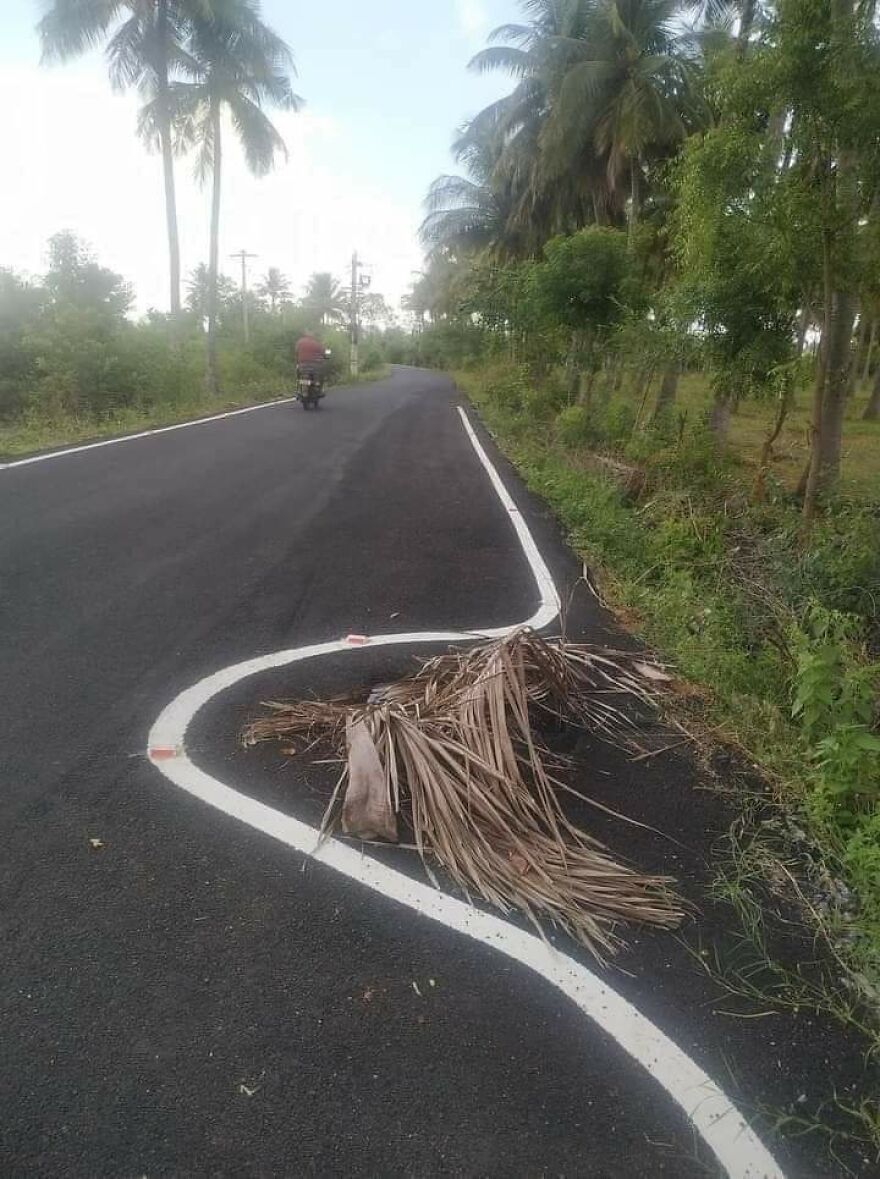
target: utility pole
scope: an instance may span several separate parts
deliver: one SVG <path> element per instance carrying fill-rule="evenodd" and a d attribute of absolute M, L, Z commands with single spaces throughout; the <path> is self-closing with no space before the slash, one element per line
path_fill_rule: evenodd
<path fill-rule="evenodd" d="M 351 350 L 350 371 L 353 378 L 358 375 L 359 326 L 358 319 L 359 273 L 360 265 L 356 249 L 352 255 L 351 278 L 351 299 L 350 318 Z"/>
<path fill-rule="evenodd" d="M 351 275 L 350 331 L 351 337 L 351 376 L 358 376 L 360 326 L 359 317 L 359 310 L 360 292 L 371 285 L 371 277 L 360 273 L 365 265 L 356 251 L 352 254 Z"/>
<path fill-rule="evenodd" d="M 241 265 L 241 291 L 243 322 L 244 341 L 246 346 L 249 344 L 249 323 L 247 275 L 247 259 L 257 257 L 256 254 L 248 253 L 243 249 L 229 256 L 240 259 Z"/>

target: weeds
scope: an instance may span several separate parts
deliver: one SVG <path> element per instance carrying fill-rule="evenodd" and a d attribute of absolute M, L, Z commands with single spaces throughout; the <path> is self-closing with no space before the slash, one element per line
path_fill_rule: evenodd
<path fill-rule="evenodd" d="M 637 621 L 640 635 L 677 665 L 682 677 L 706 687 L 685 704 L 702 726 L 733 743 L 766 772 L 775 789 L 860 900 L 847 929 L 849 965 L 873 986 L 880 973 L 880 739 L 875 732 L 878 665 L 871 657 L 880 644 L 880 518 L 870 505 L 843 505 L 818 524 L 810 550 L 798 548 L 796 514 L 769 474 L 759 503 L 749 502 L 748 483 L 734 458 L 721 459 L 700 420 L 668 413 L 642 430 L 631 431 L 628 416 L 611 406 L 590 411 L 578 404 L 562 410 L 551 427 L 525 412 L 524 373 L 495 366 L 488 385 L 472 372 L 460 379 L 532 488 L 554 507 L 577 549 L 603 574 L 605 596 Z M 648 481 L 636 505 L 582 459 L 585 446 L 642 461 Z M 824 1002 L 804 981 L 791 980 L 801 1003 Z M 517 398 L 494 395 L 506 380 L 515 382 Z M 755 975 L 744 965 L 742 983 L 754 987 Z"/>
<path fill-rule="evenodd" d="M 880 1103 L 869 1097 L 853 1103 L 845 1100 L 835 1093 L 831 1099 L 822 1102 L 813 1113 L 794 1109 L 780 1109 L 764 1104 L 758 1106 L 757 1111 L 765 1122 L 779 1135 L 797 1139 L 808 1137 L 823 1139 L 828 1154 L 846 1174 L 854 1176 L 859 1174 L 848 1165 L 840 1153 L 843 1147 L 857 1148 L 868 1165 L 880 1164 Z"/>

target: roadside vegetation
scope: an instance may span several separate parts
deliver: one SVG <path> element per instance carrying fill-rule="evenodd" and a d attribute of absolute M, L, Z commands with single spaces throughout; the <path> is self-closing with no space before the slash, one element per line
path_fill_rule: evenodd
<path fill-rule="evenodd" d="M 129 316 L 134 293 L 122 277 L 101 266 L 72 234 L 63 232 L 50 239 L 46 274 L 36 281 L 0 268 L 0 457 L 9 457 L 85 439 L 160 425 L 291 394 L 295 386 L 294 342 L 305 331 L 315 331 L 332 351 L 331 382 L 349 382 L 350 339 L 340 311 L 328 307 L 320 292 L 331 276 L 314 275 L 301 301 L 293 300 L 285 275 L 272 268 L 248 295 L 248 341 L 244 337 L 242 297 L 235 283 L 221 275 L 218 287 L 216 329 L 218 384 L 210 392 L 204 383 L 207 273 L 202 265 L 187 279 L 184 307 L 177 317 L 151 311 L 136 322 Z M 379 295 L 362 306 L 361 374 L 370 378 L 381 374 L 388 355 L 400 350 L 403 334 L 381 328 L 390 315 Z"/>
<path fill-rule="evenodd" d="M 452 371 L 530 484 L 553 506 L 624 620 L 675 663 L 688 686 L 681 701 L 708 734 L 734 744 L 764 774 L 787 809 L 789 834 L 826 882 L 821 918 L 869 989 L 880 976 L 880 293 L 880 49 L 874 7 L 843 0 L 783 0 L 767 5 L 678 7 L 666 0 L 535 0 L 524 5 L 525 23 L 499 29 L 472 68 L 507 70 L 513 91 L 458 131 L 453 150 L 462 171 L 433 183 L 422 233 L 429 255 L 407 303 L 417 323 L 413 359 Z"/>

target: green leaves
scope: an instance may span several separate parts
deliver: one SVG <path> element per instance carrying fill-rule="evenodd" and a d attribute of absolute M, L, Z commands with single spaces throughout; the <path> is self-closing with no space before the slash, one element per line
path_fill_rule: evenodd
<path fill-rule="evenodd" d="M 635 294 L 635 287 L 625 235 L 622 231 L 592 226 L 573 235 L 555 238 L 546 244 L 544 261 L 536 266 L 534 282 L 535 296 L 544 309 L 549 319 L 576 331 L 592 330 L 602 332 L 619 322 Z"/>
<path fill-rule="evenodd" d="M 816 761 L 822 774 L 823 784 L 827 792 L 843 802 L 880 798 L 880 738 L 869 732 L 861 725 L 850 724 L 838 727 L 835 732 L 822 739 L 816 746 Z"/>
<path fill-rule="evenodd" d="M 880 798 L 880 736 L 873 731 L 880 673 L 880 666 L 865 659 L 855 643 L 856 619 L 814 604 L 808 616 L 806 629 L 796 633 L 797 667 L 794 679 L 792 715 L 800 724 L 814 761 L 820 795 L 842 809 L 859 809 L 867 800 Z"/>
<path fill-rule="evenodd" d="M 688 131 L 705 124 L 707 112 L 696 85 L 698 69 L 688 37 L 673 20 L 676 8 L 672 0 L 526 0 L 527 23 L 502 26 L 491 35 L 494 43 L 474 57 L 469 67 L 478 72 L 501 70 L 517 80 L 512 93 L 476 116 L 457 139 L 453 150 L 483 193 L 470 220 L 460 216 L 459 207 L 437 209 L 437 188 L 432 189 L 422 238 L 430 248 L 479 249 L 489 245 L 496 256 L 536 257 L 549 237 L 592 223 L 620 223 L 627 216 L 632 230 L 638 220 L 651 167 L 675 151 Z"/>
<path fill-rule="evenodd" d="M 805 733 L 810 739 L 826 730 L 838 696 L 842 657 L 841 647 L 835 645 L 828 645 L 813 649 L 806 649 L 798 655 L 792 715 L 801 721 Z"/>

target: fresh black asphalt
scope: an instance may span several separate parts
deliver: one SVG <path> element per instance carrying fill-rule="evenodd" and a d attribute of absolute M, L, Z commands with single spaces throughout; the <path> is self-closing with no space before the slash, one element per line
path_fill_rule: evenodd
<path fill-rule="evenodd" d="M 535 587 L 510 525 L 459 423 L 452 386 L 443 378 L 403 368 L 377 386 L 333 391 L 318 414 L 287 405 L 0 472 L 0 704 L 3 732 L 0 806 L 3 970 L 0 982 L 0 1174 L 14 1176 L 693 1176 L 717 1173 L 678 1109 L 619 1049 L 535 976 L 290 851 L 177 791 L 143 758 L 148 729 L 164 705 L 197 679 L 245 658 L 346 634 L 501 625 L 529 616 L 536 606 Z M 627 976 L 608 976 L 730 1089 L 727 1063 L 781 1102 L 802 1083 L 796 1058 L 781 1079 L 752 1028 L 715 1034 L 698 969 L 682 982 L 688 959 L 666 939 L 641 936 L 626 962 Z M 193 727 L 193 752 L 220 775 L 278 804 L 318 812 L 320 776 L 292 775 L 271 749 L 246 754 L 236 748 L 237 728 L 267 694 L 337 690 L 399 668 L 409 653 L 363 653 L 240 686 Z M 628 796 L 616 805 L 688 839 L 690 769 L 678 762 L 662 778 L 664 806 L 658 805 L 658 770 L 594 760 L 597 792 L 611 774 Z M 554 524 L 502 468 L 564 591 L 579 573 Z M 617 830 L 619 850 L 647 867 L 677 868 L 656 847 Z M 727 813 L 703 792 L 692 811 L 701 827 L 720 835 Z M 583 593 L 572 622 L 594 639 L 608 622 Z M 790 1175 L 813 1175 L 804 1149 L 791 1156 Z M 705 857 L 700 851 L 682 874 L 699 876 Z M 812 1027 L 820 1052 L 830 1032 Z"/>

